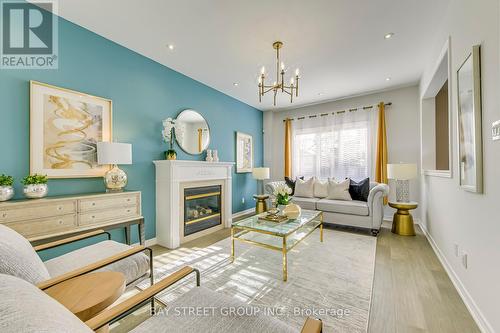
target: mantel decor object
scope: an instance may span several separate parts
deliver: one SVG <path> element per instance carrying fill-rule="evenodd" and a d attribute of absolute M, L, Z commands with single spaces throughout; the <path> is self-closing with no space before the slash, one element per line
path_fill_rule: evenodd
<path fill-rule="evenodd" d="M 169 143 L 169 148 L 165 153 L 165 159 L 168 160 L 176 160 L 177 156 L 176 152 L 173 148 L 173 142 L 175 134 L 175 119 L 170 118 L 166 118 L 168 119 L 163 120 L 163 129 L 162 133 L 163 139 L 165 142 Z"/>
<path fill-rule="evenodd" d="M 410 197 L 409 180 L 415 178 L 417 175 L 417 164 L 412 164 L 399 163 L 395 164 L 388 164 L 387 169 L 388 179 L 395 179 L 397 183 L 396 188 L 396 198 L 397 202 L 410 202 Z"/>
<path fill-rule="evenodd" d="M 128 182 L 127 174 L 116 165 L 121 164 L 132 164 L 132 145 L 127 143 L 105 142 L 100 142 L 97 144 L 98 152 L 98 164 L 110 164 L 114 167 L 104 175 L 104 182 L 107 192 L 119 192 L 123 191 Z"/>

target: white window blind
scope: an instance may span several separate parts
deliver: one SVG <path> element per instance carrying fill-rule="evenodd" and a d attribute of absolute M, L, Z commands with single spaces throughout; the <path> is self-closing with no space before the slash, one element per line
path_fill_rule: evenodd
<path fill-rule="evenodd" d="M 357 180 L 363 179 L 372 175 L 374 136 L 374 116 L 367 111 L 362 110 L 340 114 L 294 120 L 292 129 L 293 137 L 292 170 L 293 176 L 317 177 L 321 179 L 334 178 L 341 181 L 347 177 Z"/>

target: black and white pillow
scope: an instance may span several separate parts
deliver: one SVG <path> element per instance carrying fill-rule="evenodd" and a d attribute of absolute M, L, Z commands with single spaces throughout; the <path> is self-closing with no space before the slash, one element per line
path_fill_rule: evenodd
<path fill-rule="evenodd" d="M 285 177 L 285 181 L 287 185 L 291 188 L 292 191 L 291 196 L 293 196 L 295 191 L 295 189 L 296 179 L 293 179 L 289 177 Z M 303 175 L 302 177 L 297 177 L 302 180 L 304 179 Z"/>
<path fill-rule="evenodd" d="M 352 200 L 355 200 L 367 202 L 368 197 L 370 189 L 370 180 L 371 179 L 367 178 L 358 182 L 354 181 L 355 180 L 350 179 L 349 192 L 351 196 Z"/>

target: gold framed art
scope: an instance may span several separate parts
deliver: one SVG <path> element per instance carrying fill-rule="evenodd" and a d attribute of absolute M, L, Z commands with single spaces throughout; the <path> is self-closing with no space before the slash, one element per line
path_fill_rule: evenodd
<path fill-rule="evenodd" d="M 35 81 L 30 81 L 30 173 L 46 174 L 50 178 L 70 178 L 101 177 L 110 169 L 110 165 L 97 165 L 97 142 L 112 142 L 112 100 L 87 94 Z"/>
<path fill-rule="evenodd" d="M 236 132 L 236 173 L 248 173 L 252 172 L 253 166 L 253 137 L 248 134 L 240 132 Z"/>

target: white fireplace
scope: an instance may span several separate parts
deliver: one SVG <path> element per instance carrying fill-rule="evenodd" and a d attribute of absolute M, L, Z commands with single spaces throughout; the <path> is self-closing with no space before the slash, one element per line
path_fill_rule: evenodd
<path fill-rule="evenodd" d="M 172 249 L 177 248 L 180 244 L 221 229 L 230 227 L 232 220 L 232 169 L 234 162 L 216 162 L 173 160 L 154 161 L 156 169 L 156 237 L 159 245 Z"/>

